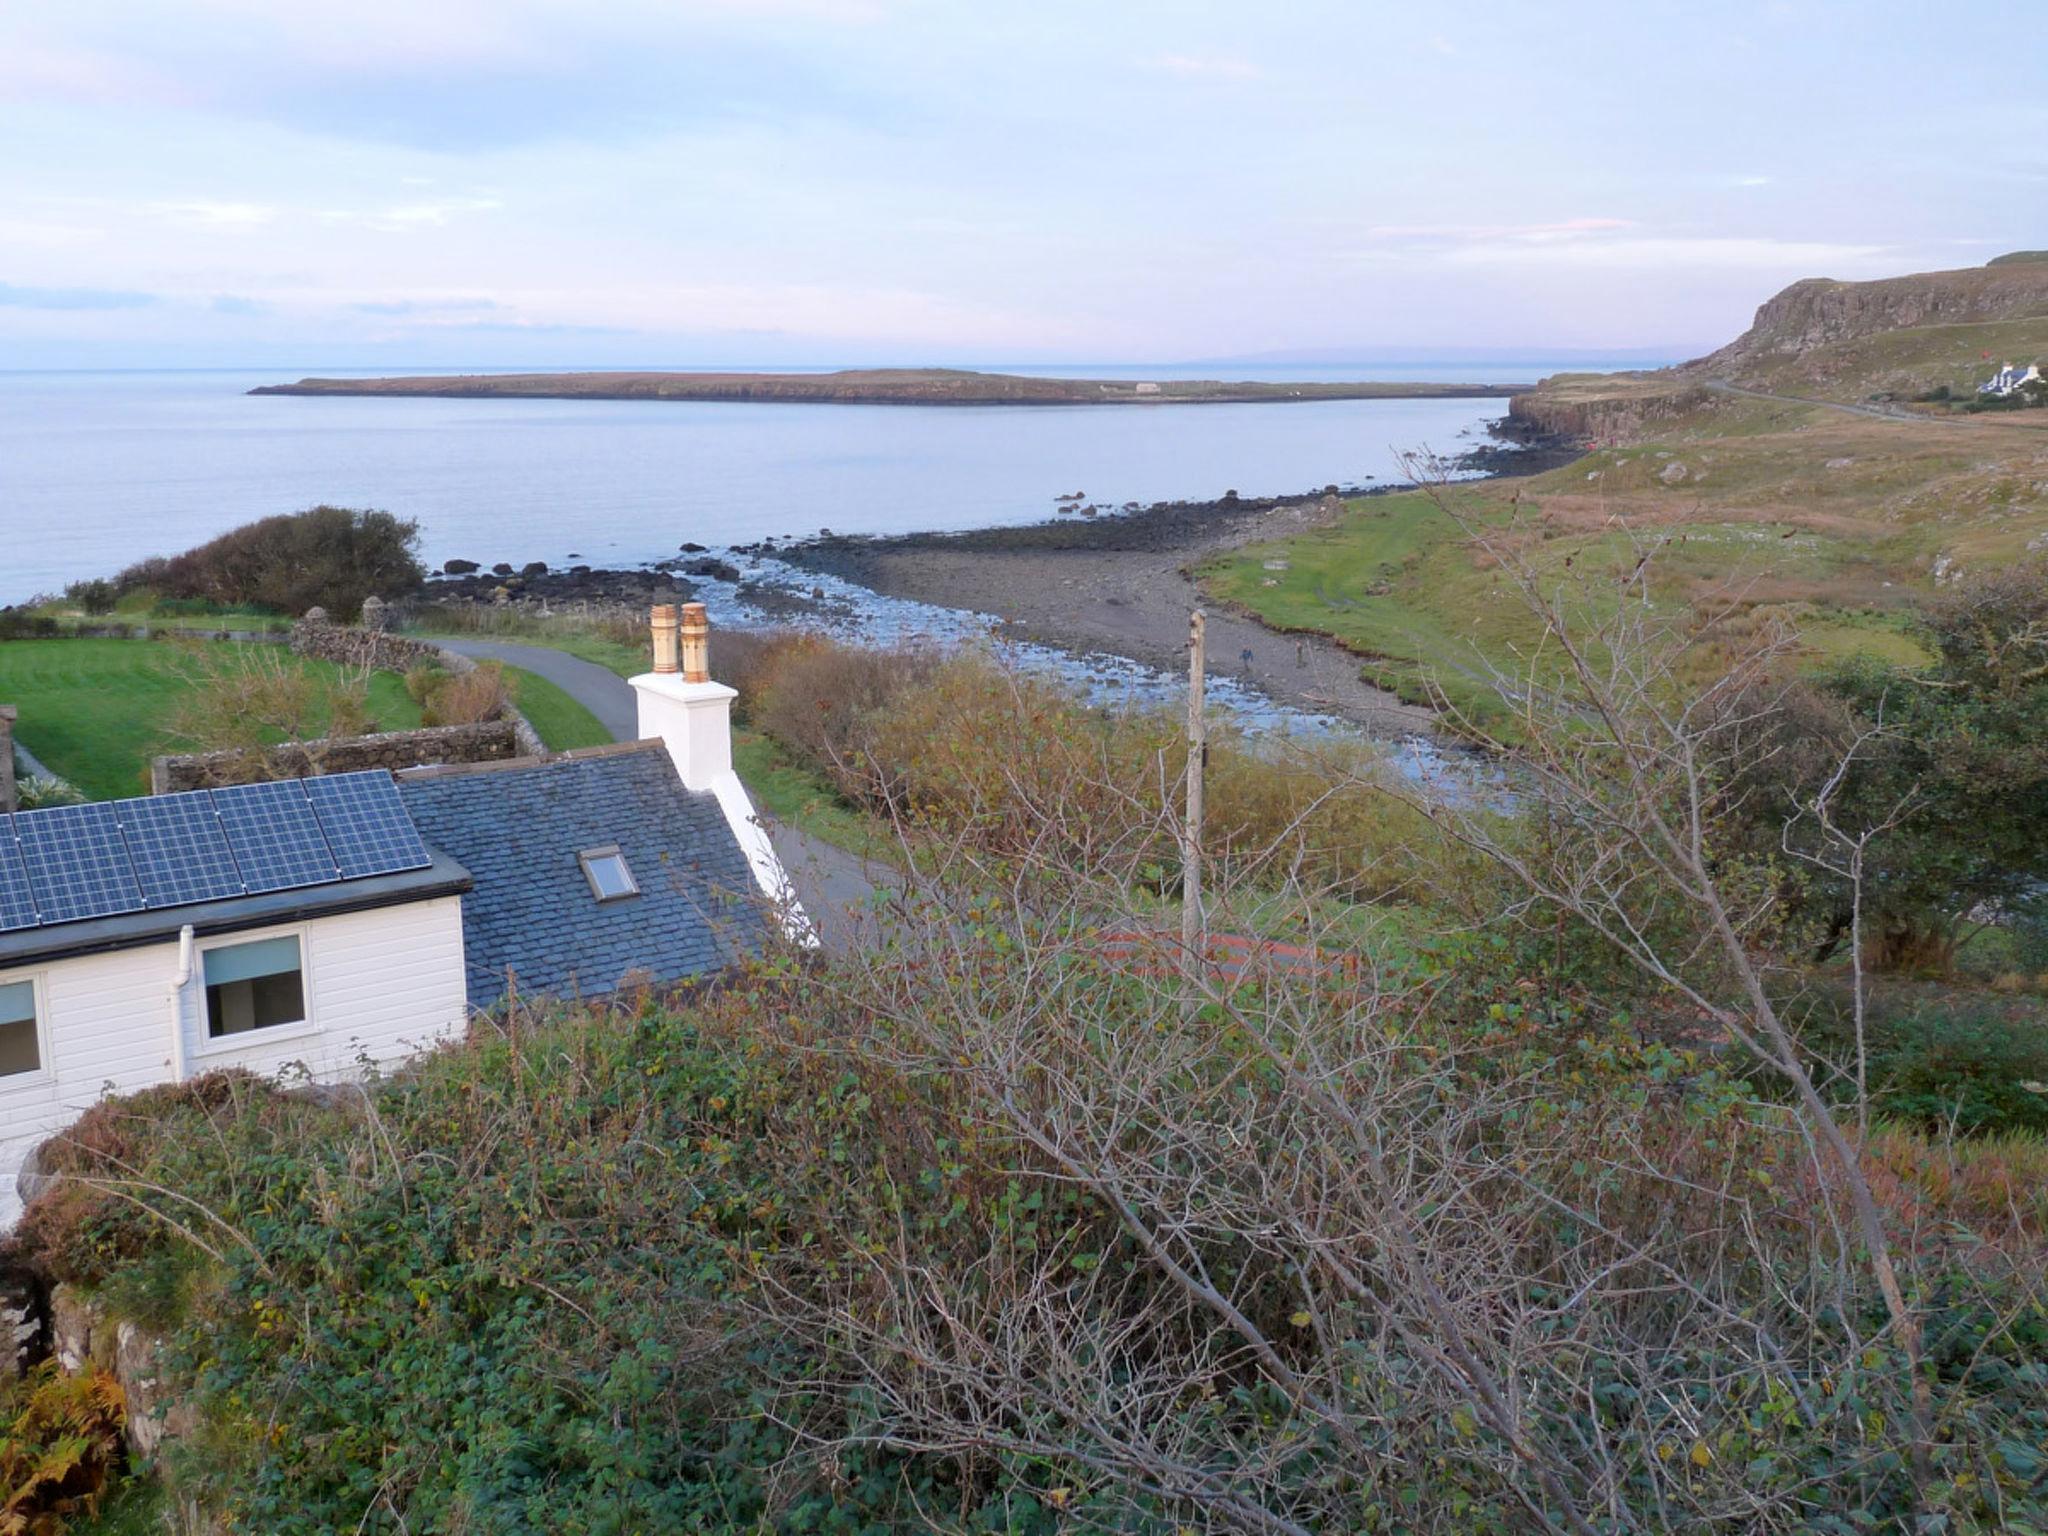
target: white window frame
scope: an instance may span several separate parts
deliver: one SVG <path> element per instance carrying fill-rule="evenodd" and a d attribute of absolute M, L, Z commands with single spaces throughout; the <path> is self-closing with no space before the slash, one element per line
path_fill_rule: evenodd
<path fill-rule="evenodd" d="M 14 1090 L 49 1083 L 56 1076 L 52 1055 L 52 1029 L 48 999 L 47 972 L 43 970 L 0 972 L 0 985 L 11 985 L 26 981 L 30 985 L 37 1033 L 38 1068 L 31 1072 L 0 1075 L 0 1097 Z"/>
<path fill-rule="evenodd" d="M 295 1040 L 322 1033 L 313 983 L 313 956 L 310 925 L 294 925 L 285 927 L 245 930 L 199 941 L 190 985 L 195 994 L 196 1040 L 191 1054 L 202 1056 L 234 1055 L 264 1048 L 269 1042 Z M 212 951 L 287 936 L 298 939 L 302 998 L 306 1017 L 298 1021 L 218 1036 L 211 1033 L 204 957 Z"/>

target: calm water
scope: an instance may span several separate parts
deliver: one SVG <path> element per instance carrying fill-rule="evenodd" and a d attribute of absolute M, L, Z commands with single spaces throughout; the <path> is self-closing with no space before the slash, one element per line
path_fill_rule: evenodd
<path fill-rule="evenodd" d="M 1399 453 L 1465 448 L 1504 410 L 1504 400 L 1346 402 L 1200 406 L 928 409 L 876 406 L 346 399 L 247 397 L 246 389 L 307 370 L 250 372 L 0 374 L 0 603 L 112 571 L 144 555 L 176 552 L 253 517 L 324 503 L 385 508 L 422 522 L 426 558 L 631 564 L 671 554 L 686 540 L 713 547 L 773 535 L 972 527 L 1044 518 L 1061 492 L 1083 491 L 1098 503 L 1298 492 L 1326 484 L 1400 478 Z M 1372 377 L 1371 369 L 1230 369 L 1234 377 Z M 1533 378 L 1544 369 L 1466 369 L 1456 376 Z M 1405 367 L 1382 375 L 1415 378 L 1432 371 Z"/>

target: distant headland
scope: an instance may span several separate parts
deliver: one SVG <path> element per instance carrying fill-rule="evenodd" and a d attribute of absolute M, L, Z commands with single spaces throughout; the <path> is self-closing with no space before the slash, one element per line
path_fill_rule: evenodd
<path fill-rule="evenodd" d="M 1102 404 L 1228 403 L 1412 398 L 1433 399 L 1506 397 L 1530 385 L 1399 382 L 1289 382 L 1046 378 L 950 369 L 864 369 L 822 373 L 660 372 L 587 372 L 419 376 L 360 379 L 311 378 L 249 390 L 252 395 L 582 399 L 994 406 Z"/>

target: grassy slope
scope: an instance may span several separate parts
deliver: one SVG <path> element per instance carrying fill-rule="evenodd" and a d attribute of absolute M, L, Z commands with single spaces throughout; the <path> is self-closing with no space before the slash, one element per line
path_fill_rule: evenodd
<path fill-rule="evenodd" d="M 147 768 L 150 757 L 176 747 L 163 739 L 163 729 L 180 695 L 190 687 L 191 661 L 180 646 L 142 641 L 81 639 L 77 640 L 19 640 L 0 643 L 0 701 L 20 706 L 19 739 L 52 769 L 95 799 L 113 798 L 148 793 Z M 371 714 L 380 730 L 403 729 L 420 724 L 420 712 L 397 675 L 378 673 L 370 681 Z M 337 678 L 341 670 L 323 662 L 303 660 L 302 667 Z"/>
<path fill-rule="evenodd" d="M 1957 395 L 1968 397 L 2004 362 L 2048 362 L 2048 316 L 1960 325 L 1927 326 L 1876 334 L 1819 348 L 1800 357 L 1771 360 L 1744 372 L 1741 383 L 1777 393 L 1802 394 L 1828 399 L 1859 401 L 1881 392 L 1907 397 L 1944 385 Z"/>
<path fill-rule="evenodd" d="M 1897 423 L 1796 404 L 1717 396 L 1650 423 L 1636 442 L 1600 450 L 1540 477 L 1462 487 L 1455 494 L 1464 513 L 1500 528 L 1520 517 L 1512 540 L 1539 570 L 1599 604 L 1647 544 L 1656 546 L 1656 595 L 1699 613 L 1732 600 L 1738 627 L 1778 618 L 1795 624 L 1815 661 L 1864 652 L 1910 662 L 1920 654 L 1904 627 L 1910 600 L 1928 590 L 1939 557 L 1966 571 L 2011 562 L 2048 534 L 2048 434 L 2003 416 Z M 1485 557 L 1426 496 L 1412 494 L 1360 501 L 1331 529 L 1223 555 L 1200 572 L 1206 590 L 1281 627 L 1320 630 L 1371 656 L 1366 672 L 1415 695 L 1428 675 L 1455 701 L 1472 708 L 1486 692 L 1472 680 L 1477 655 L 1508 662 L 1536 633 Z"/>
<path fill-rule="evenodd" d="M 592 712 L 550 680 L 522 668 L 506 666 L 505 676 L 514 683 L 516 704 L 549 750 L 558 752 L 608 744 L 612 738 Z"/>

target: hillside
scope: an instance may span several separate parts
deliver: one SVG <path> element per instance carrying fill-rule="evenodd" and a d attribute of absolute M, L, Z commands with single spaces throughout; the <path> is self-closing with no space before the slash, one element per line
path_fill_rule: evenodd
<path fill-rule="evenodd" d="M 1283 383 L 1250 381 L 1059 379 L 947 369 L 864 369 L 812 374 L 720 372 L 610 372 L 425 376 L 366 379 L 306 378 L 292 384 L 261 386 L 248 392 L 253 395 L 369 396 L 941 405 L 1037 405 L 1278 402 L 1296 400 L 1495 397 L 1512 394 L 1518 386 L 1389 382 Z"/>
<path fill-rule="evenodd" d="M 1991 363 L 2048 356 L 2048 263 L 2021 252 L 1980 267 L 1861 282 L 1810 279 L 1793 284 L 1760 306 L 1751 328 L 1727 346 L 1678 370 L 1688 376 L 1720 379 L 1781 393 L 1810 393 L 1841 401 L 1887 395 L 1911 396 L 1944 385 L 1959 393 L 1972 389 L 1990 372 Z"/>
<path fill-rule="evenodd" d="M 1710 356 L 1679 368 L 1627 374 L 1555 376 L 1510 403 L 1517 421 L 1583 442 L 1587 457 L 1536 476 L 1457 488 L 1461 516 L 1500 528 L 1558 580 L 1592 582 L 1633 568 L 1647 539 L 1659 550 L 1651 573 L 1660 598 L 1708 623 L 1746 628 L 1775 619 L 1795 625 L 1815 663 L 1861 652 L 1906 662 L 1917 655 L 1909 620 L 1914 603 L 1938 585 L 2048 553 L 2048 410 L 1974 415 L 1902 403 L 1942 383 L 1969 392 L 1990 370 L 1980 355 L 2048 360 L 2048 263 L 2018 262 L 1860 284 L 1802 281 L 1765 303 L 1750 331 Z M 1475 707 L 1484 692 L 1474 681 L 1488 664 L 1510 662 L 1536 639 L 1527 614 L 1503 600 L 1497 564 L 1425 494 L 1360 501 L 1343 521 L 1306 535 L 1219 555 L 1201 572 L 1207 592 L 1282 629 L 1323 632 L 1360 655 L 1367 677 L 1417 698 L 1430 678 L 1456 702 Z"/>

